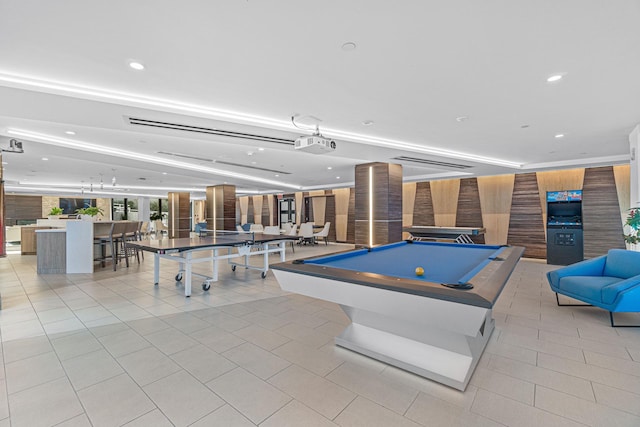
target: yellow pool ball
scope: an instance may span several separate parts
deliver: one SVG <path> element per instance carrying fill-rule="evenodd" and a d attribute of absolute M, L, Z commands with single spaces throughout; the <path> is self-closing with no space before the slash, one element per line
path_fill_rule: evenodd
<path fill-rule="evenodd" d="M 424 273 L 424 269 L 421 267 L 417 267 L 415 270 L 415 274 L 418 276 L 422 276 Z"/>

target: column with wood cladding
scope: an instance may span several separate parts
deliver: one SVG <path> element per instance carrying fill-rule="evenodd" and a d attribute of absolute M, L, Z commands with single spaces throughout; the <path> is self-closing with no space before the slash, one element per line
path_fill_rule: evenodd
<path fill-rule="evenodd" d="M 459 189 L 456 222 L 456 227 L 475 227 L 484 228 L 478 186 L 477 178 L 460 179 L 460 185 Z M 471 236 L 475 243 L 485 244 L 485 235 Z"/>
<path fill-rule="evenodd" d="M 190 229 L 190 193 L 186 192 L 168 192 L 168 238 L 176 238 L 189 237 Z"/>
<path fill-rule="evenodd" d="M 537 180 L 535 173 L 526 173 L 524 174 L 517 174 L 515 178 L 510 212 L 508 236 L 507 242 L 509 245 L 522 246 L 526 248 L 524 254 L 525 257 L 546 259 L 546 239 L 545 230 L 542 218 L 542 211 Z"/>
<path fill-rule="evenodd" d="M 375 162 L 356 166 L 355 171 L 355 245 L 360 246 L 378 245 L 402 240 L 402 165 Z"/>
<path fill-rule="evenodd" d="M 217 185 L 215 186 L 210 186 L 206 188 L 206 215 L 207 229 L 214 230 L 236 230 L 236 197 L 234 185 Z"/>
<path fill-rule="evenodd" d="M 584 176 L 582 210 L 584 245 L 584 258 L 591 258 L 606 254 L 609 249 L 616 248 L 624 249 L 623 228 L 620 219 L 619 205 L 613 167 L 586 168 Z"/>
<path fill-rule="evenodd" d="M 431 226 L 435 225 L 434 208 L 432 198 L 431 187 L 430 182 L 416 182 L 415 204 L 413 211 L 413 221 L 412 225 L 423 226 Z"/>

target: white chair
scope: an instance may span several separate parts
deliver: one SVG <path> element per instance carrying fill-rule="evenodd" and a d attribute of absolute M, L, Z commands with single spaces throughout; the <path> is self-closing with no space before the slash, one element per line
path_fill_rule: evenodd
<path fill-rule="evenodd" d="M 140 240 L 145 240 L 149 239 L 151 231 L 150 221 L 144 221 L 141 226 L 139 233 Z"/>
<path fill-rule="evenodd" d="M 314 242 L 313 224 L 311 223 L 304 223 L 300 225 L 300 231 L 298 235 L 299 235 L 301 239 L 300 239 L 299 243 L 302 244 L 313 244 Z"/>
<path fill-rule="evenodd" d="M 236 225 L 236 230 L 240 233 L 246 233 L 246 232 L 242 227 L 241 225 Z"/>
<path fill-rule="evenodd" d="M 289 234 L 290 231 L 292 227 L 292 224 L 287 222 L 287 223 L 282 224 L 282 229 L 284 233 L 282 234 Z"/>
<path fill-rule="evenodd" d="M 278 226 L 265 226 L 264 229 L 263 233 L 265 234 L 274 235 L 280 235 L 280 230 Z"/>
<path fill-rule="evenodd" d="M 290 231 L 285 235 L 292 236 L 297 236 L 297 224 L 292 224 Z M 295 252 L 294 247 L 294 242 L 295 241 L 291 240 L 291 247 L 293 252 Z"/>
<path fill-rule="evenodd" d="M 264 230 L 264 228 L 262 224 L 251 224 L 250 228 L 250 232 L 263 232 Z"/>
<path fill-rule="evenodd" d="M 316 240 L 316 242 L 318 238 L 322 238 L 327 246 L 328 242 L 328 236 L 331 222 L 326 222 L 323 228 L 320 232 L 316 233 L 313 235 Z"/>
<path fill-rule="evenodd" d="M 160 220 L 155 220 L 154 223 L 154 228 L 156 237 L 157 239 L 160 235 L 161 238 L 163 234 L 168 234 L 168 227 L 164 225 L 164 223 Z"/>

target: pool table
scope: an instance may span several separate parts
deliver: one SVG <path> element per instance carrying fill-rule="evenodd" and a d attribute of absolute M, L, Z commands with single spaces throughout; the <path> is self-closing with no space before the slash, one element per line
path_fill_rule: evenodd
<path fill-rule="evenodd" d="M 494 328 L 492 308 L 524 251 L 522 247 L 410 241 L 404 241 L 371 248 L 358 249 L 330 255 L 287 262 L 273 265 L 272 270 L 282 289 L 339 304 L 351 320 L 351 324 L 335 339 L 336 344 L 371 357 L 461 390 L 465 389 Z M 416 275 L 416 267 L 424 268 L 424 275 Z"/>

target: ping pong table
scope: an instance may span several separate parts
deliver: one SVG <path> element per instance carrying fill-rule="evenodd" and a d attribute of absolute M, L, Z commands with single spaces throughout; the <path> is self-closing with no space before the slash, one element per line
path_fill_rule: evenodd
<path fill-rule="evenodd" d="M 269 268 L 269 253 L 279 253 L 281 262 L 285 262 L 285 243 L 290 240 L 297 240 L 299 236 L 274 235 L 259 233 L 215 232 L 206 231 L 197 237 L 150 240 L 127 242 L 127 246 L 132 248 L 150 252 L 154 254 L 154 285 L 159 285 L 160 263 L 161 259 L 171 260 L 179 263 L 179 269 L 175 277 L 176 281 L 181 282 L 184 278 L 185 296 L 191 296 L 192 282 L 192 276 L 198 276 L 204 278 L 202 289 L 207 292 L 210 288 L 211 283 L 217 281 L 219 272 L 218 261 L 226 259 L 234 272 L 238 266 L 248 269 L 253 269 L 261 271 L 261 277 L 265 278 Z M 213 270 L 211 277 L 193 271 L 192 265 L 211 261 Z M 262 255 L 264 260 L 261 266 L 250 265 L 249 256 Z M 208 256 L 193 257 L 194 253 L 210 251 Z M 243 262 L 233 262 L 237 258 L 243 258 Z"/>

